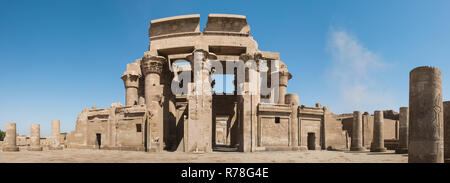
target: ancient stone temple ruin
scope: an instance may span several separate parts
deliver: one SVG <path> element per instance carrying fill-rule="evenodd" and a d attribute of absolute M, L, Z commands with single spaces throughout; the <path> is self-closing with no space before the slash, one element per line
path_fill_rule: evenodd
<path fill-rule="evenodd" d="M 257 42 L 253 39 L 245 15 L 210 14 L 204 29 L 200 32 L 200 15 L 186 15 L 152 20 L 149 29 L 150 48 L 140 59 L 128 64 L 122 78 L 126 92 L 124 107 L 119 103 L 113 103 L 110 108 L 102 109 L 92 108 L 84 109 L 78 117 L 75 130 L 67 136 L 66 146 L 70 148 L 91 148 L 148 151 L 152 152 L 169 151 L 192 152 L 210 152 L 222 147 L 241 152 L 249 152 L 283 150 L 287 151 L 333 149 L 370 149 L 372 143 L 374 122 L 376 118 L 377 127 L 375 150 L 382 151 L 385 145 L 383 140 L 399 140 L 399 114 L 392 111 L 377 111 L 377 118 L 367 113 L 356 112 L 356 120 L 353 114 L 334 115 L 328 107 L 324 107 L 320 104 L 310 108 L 301 104 L 298 94 L 286 94 L 289 79 L 296 77 L 289 73 L 287 64 L 280 60 L 280 53 L 259 50 Z M 227 93 L 215 92 L 215 81 L 213 76 L 225 75 L 234 77 L 233 91 Z M 194 64 L 208 65 L 210 60 L 216 60 L 220 64 L 208 69 L 198 69 Z M 243 65 L 238 65 L 238 60 L 246 63 L 253 59 L 258 67 L 251 71 Z M 278 89 L 262 94 L 263 86 L 274 86 Z M 239 79 L 236 73 L 242 69 L 246 72 L 244 79 Z M 257 79 L 256 85 L 249 82 L 254 75 Z M 352 133 L 355 121 L 357 121 L 357 133 Z M 359 144 L 350 144 L 352 138 Z M 203 93 L 192 92 L 199 88 Z M 174 89 L 178 89 L 181 93 L 174 93 Z M 242 92 L 237 92 L 238 88 L 242 88 Z M 277 76 L 274 81 L 273 72 Z"/>

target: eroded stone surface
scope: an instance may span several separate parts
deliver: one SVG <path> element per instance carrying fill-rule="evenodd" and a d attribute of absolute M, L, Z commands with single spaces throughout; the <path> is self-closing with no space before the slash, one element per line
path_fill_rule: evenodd
<path fill-rule="evenodd" d="M 440 163 L 444 162 L 443 125 L 443 113 L 442 90 L 442 75 L 439 69 L 431 67 L 419 67 L 411 71 L 410 76 L 409 118 L 410 119 L 409 130 L 409 145 L 408 150 L 409 158 L 409 162 L 414 163 Z"/>
<path fill-rule="evenodd" d="M 19 148 L 17 147 L 16 136 L 16 123 L 7 123 L 6 126 L 6 135 L 4 141 L 3 148 L 2 148 L 4 152 L 13 151 L 19 151 Z"/>
<path fill-rule="evenodd" d="M 409 134 L 408 136 L 409 130 L 409 108 L 407 107 L 401 107 L 400 110 L 399 118 L 400 122 L 399 137 L 399 142 L 397 150 L 396 148 L 396 153 L 403 154 L 409 153 L 408 152 L 408 142 Z"/>

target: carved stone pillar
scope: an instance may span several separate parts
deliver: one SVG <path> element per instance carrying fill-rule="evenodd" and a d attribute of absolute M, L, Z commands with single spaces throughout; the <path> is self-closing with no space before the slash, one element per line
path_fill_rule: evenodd
<path fill-rule="evenodd" d="M 292 78 L 292 75 L 289 73 L 286 65 L 280 61 L 280 65 L 279 80 L 279 95 L 278 104 L 285 104 L 285 99 L 287 86 L 288 84 L 288 80 Z"/>
<path fill-rule="evenodd" d="M 396 150 L 396 153 L 399 154 L 407 154 L 408 152 L 408 133 L 409 115 L 409 111 L 408 107 L 401 107 L 400 110 L 399 118 L 400 122 L 399 137 L 399 144 Z"/>
<path fill-rule="evenodd" d="M 252 97 L 252 92 L 250 91 L 251 83 L 249 82 L 253 82 L 254 78 L 251 79 L 250 68 L 245 67 L 245 78 L 243 83 L 237 83 L 243 89 L 243 93 L 240 97 L 240 104 L 241 115 L 239 119 L 241 136 L 240 137 L 240 143 L 238 149 L 242 152 L 253 152 L 256 148 L 256 135 L 254 135 L 255 130 L 253 130 L 256 126 L 256 119 L 253 118 L 254 114 L 256 117 L 256 112 L 254 107 L 256 104 L 256 98 Z M 254 56 L 249 54 L 242 54 L 239 59 L 243 61 L 247 64 L 248 61 L 253 60 L 254 62 Z M 251 88 L 254 89 L 256 88 Z"/>
<path fill-rule="evenodd" d="M 210 59 L 216 59 L 216 55 L 200 49 L 196 49 L 191 56 L 190 54 L 187 58 L 191 63 L 192 72 L 194 77 L 193 83 L 188 83 L 188 121 L 186 126 L 185 126 L 187 134 L 185 141 L 187 145 L 185 151 L 188 152 L 211 152 L 212 150 L 212 90 L 210 82 L 210 72 L 207 60 Z"/>
<path fill-rule="evenodd" d="M 60 120 L 53 120 L 51 121 L 52 129 L 52 138 L 51 136 L 52 141 L 50 145 L 51 148 L 58 148 L 60 145 Z"/>
<path fill-rule="evenodd" d="M 163 109 L 162 104 L 163 94 L 163 88 L 161 84 L 161 74 L 166 60 L 164 57 L 158 56 L 145 55 L 142 59 L 141 64 L 141 69 L 143 74 L 145 78 L 145 98 L 148 116 L 147 121 L 147 150 L 151 152 L 158 152 L 162 151 L 164 147 L 163 140 Z"/>
<path fill-rule="evenodd" d="M 296 94 L 287 94 L 286 97 L 286 104 L 292 105 L 291 106 L 292 111 L 290 119 L 291 121 L 290 132 L 290 145 L 294 147 L 295 147 L 299 146 L 299 142 L 298 137 L 299 137 L 298 132 L 299 125 L 298 120 L 298 116 L 299 100 L 299 96 Z"/>
<path fill-rule="evenodd" d="M 137 105 L 138 103 L 138 95 L 139 83 L 141 76 L 140 68 L 138 64 L 136 63 L 129 63 L 131 64 L 127 64 L 127 70 L 122 77 L 121 77 L 124 83 L 124 85 L 126 89 L 126 106 L 130 106 Z"/>
<path fill-rule="evenodd" d="M 365 148 L 363 147 L 362 122 L 362 115 L 360 111 L 355 111 L 353 114 L 353 126 L 352 131 L 351 146 L 350 150 L 353 151 L 365 151 Z"/>
<path fill-rule="evenodd" d="M 6 152 L 10 152 L 19 151 L 19 148 L 17 147 L 16 136 L 16 123 L 7 123 L 6 126 L 6 135 L 4 140 L 6 144 L 3 145 L 3 151 Z"/>
<path fill-rule="evenodd" d="M 30 136 L 30 147 L 27 149 L 30 151 L 42 151 L 42 148 L 40 144 L 40 125 L 38 124 L 33 124 L 31 125 Z"/>
<path fill-rule="evenodd" d="M 442 75 L 439 69 L 432 67 L 418 67 L 411 71 L 410 76 L 409 113 L 410 118 L 409 131 L 408 163 L 444 163 L 444 149 L 443 112 L 442 89 Z"/>
<path fill-rule="evenodd" d="M 450 101 L 445 101 L 447 102 L 443 102 L 444 110 L 444 149 L 444 159 L 445 163 L 450 163 Z"/>
<path fill-rule="evenodd" d="M 144 105 L 146 104 L 145 97 L 145 77 L 141 77 L 139 81 L 138 96 L 138 104 L 140 105 Z"/>
<path fill-rule="evenodd" d="M 384 130 L 383 132 L 384 126 L 384 116 L 382 111 L 375 111 L 374 114 L 374 118 L 373 135 L 371 147 L 370 151 L 373 152 L 385 152 L 386 150 L 386 148 L 384 146 Z"/>

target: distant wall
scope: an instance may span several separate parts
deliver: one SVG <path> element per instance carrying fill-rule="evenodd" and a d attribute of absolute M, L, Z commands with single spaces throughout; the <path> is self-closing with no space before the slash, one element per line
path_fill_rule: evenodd
<path fill-rule="evenodd" d="M 366 148 L 370 148 L 370 146 L 372 142 L 373 134 L 373 130 L 374 116 L 372 115 L 363 115 L 363 144 Z M 384 139 L 387 140 L 391 140 L 398 139 L 398 129 L 399 131 L 398 125 L 399 125 L 397 120 L 387 119 L 385 117 L 384 122 Z M 353 119 L 354 118 L 344 118 L 346 119 L 342 119 L 343 129 L 347 131 L 349 135 L 350 139 L 352 137 Z"/>
<path fill-rule="evenodd" d="M 342 122 L 343 121 L 337 120 L 337 116 L 329 112 L 326 112 L 324 117 L 325 135 L 325 148 L 328 149 L 347 149 L 348 144 L 347 131 L 343 129 L 345 128 Z"/>

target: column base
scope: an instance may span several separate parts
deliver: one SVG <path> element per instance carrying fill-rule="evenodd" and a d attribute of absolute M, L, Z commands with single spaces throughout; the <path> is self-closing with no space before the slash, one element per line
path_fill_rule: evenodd
<path fill-rule="evenodd" d="M 41 147 L 30 147 L 29 146 L 28 151 L 41 151 L 44 149 Z"/>
<path fill-rule="evenodd" d="M 372 148 L 371 147 L 370 152 L 386 152 L 386 148 L 382 147 L 378 148 Z"/>
<path fill-rule="evenodd" d="M 163 151 L 161 147 L 160 148 L 161 144 L 159 143 L 152 143 L 148 149 L 148 152 L 161 152 Z"/>
<path fill-rule="evenodd" d="M 365 151 L 367 150 L 363 147 L 352 147 L 351 146 L 350 151 Z"/>
<path fill-rule="evenodd" d="M 448 159 L 444 159 L 444 163 L 450 163 L 450 158 L 446 158 Z"/>
<path fill-rule="evenodd" d="M 397 148 L 395 151 L 396 154 L 408 154 L 408 148 Z"/>
<path fill-rule="evenodd" d="M 297 151 L 308 151 L 308 148 L 305 146 L 298 146 Z"/>
<path fill-rule="evenodd" d="M 18 152 L 19 151 L 19 147 L 3 147 L 3 152 Z"/>

